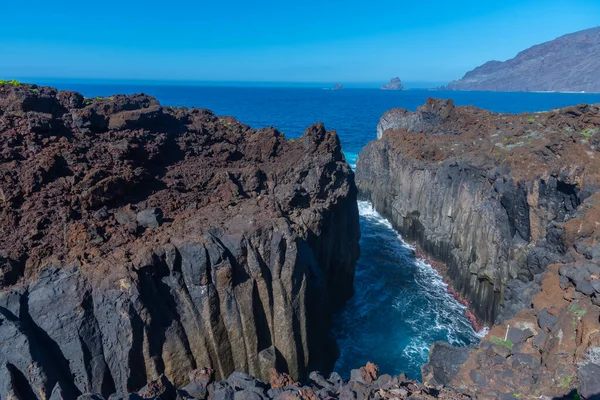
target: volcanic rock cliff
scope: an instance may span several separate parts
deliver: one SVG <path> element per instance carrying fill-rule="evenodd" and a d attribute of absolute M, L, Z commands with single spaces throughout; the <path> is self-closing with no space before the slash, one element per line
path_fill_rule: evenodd
<path fill-rule="evenodd" d="M 600 26 L 562 36 L 554 40 L 534 46 L 521 52 L 515 57 L 504 62 L 496 61 L 490 61 L 466 73 L 462 79 L 448 83 L 448 90 L 520 91 L 573 91 L 600 92 L 600 30 Z"/>
<path fill-rule="evenodd" d="M 600 158 L 598 153 L 600 118 L 597 106 L 580 106 L 542 113 L 517 115 L 497 114 L 469 107 L 455 107 L 453 101 L 430 100 L 416 111 L 393 110 L 383 115 L 378 132 L 379 140 L 370 143 L 360 154 L 357 169 L 357 182 L 362 196 L 372 200 L 374 206 L 391 220 L 408 239 L 417 241 L 426 251 L 448 264 L 448 273 L 457 289 L 472 303 L 478 317 L 488 323 L 512 315 L 525 304 L 530 281 L 543 272 L 548 264 L 568 258 L 562 240 L 562 224 L 572 218 L 582 201 L 596 191 L 600 182 Z"/>
<path fill-rule="evenodd" d="M 457 107 L 450 101 L 430 99 L 415 112 L 400 109 L 388 111 L 382 118 L 378 130 L 379 139 L 368 144 L 359 156 L 356 173 L 359 196 L 371 200 L 375 208 L 387 217 L 406 238 L 414 241 L 427 253 L 446 264 L 448 280 L 469 302 L 477 317 L 488 324 L 504 323 L 495 327 L 473 354 L 454 352 L 445 345 L 433 346 L 429 364 L 423 368 L 424 382 L 433 387 L 449 385 L 482 398 L 514 398 L 524 396 L 562 396 L 578 388 L 586 399 L 600 394 L 596 373 L 600 370 L 600 251 L 597 232 L 600 176 L 600 106 L 584 105 L 531 114 L 498 114 L 470 107 Z"/>
<path fill-rule="evenodd" d="M 207 110 L 163 107 L 153 98 L 142 95 L 87 99 L 77 93 L 15 83 L 0 85 L 0 398 L 59 398 L 72 399 L 85 392 L 108 394 L 137 390 L 163 374 L 176 385 L 187 384 L 189 371 L 202 367 L 213 367 L 217 378 L 225 378 L 235 370 L 242 370 L 267 380 L 272 367 L 298 378 L 313 369 L 329 370 L 337 356 L 327 335 L 332 309 L 352 295 L 354 267 L 358 254 L 359 227 L 354 176 L 344 158 L 337 135 L 317 123 L 298 140 L 288 140 L 274 128 L 255 130 L 231 118 L 219 117 Z"/>

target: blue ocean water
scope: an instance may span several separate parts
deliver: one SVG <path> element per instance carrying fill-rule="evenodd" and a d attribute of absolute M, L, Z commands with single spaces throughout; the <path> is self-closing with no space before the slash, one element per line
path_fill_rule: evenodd
<path fill-rule="evenodd" d="M 420 379 L 420 366 L 426 362 L 430 345 L 438 339 L 457 345 L 475 344 L 479 338 L 464 315 L 465 308 L 449 295 L 441 278 L 432 268 L 421 260 L 415 259 L 410 248 L 385 219 L 373 211 L 369 203 L 359 202 L 361 225 L 361 257 L 357 265 L 354 297 L 336 314 L 332 333 L 337 339 L 341 353 L 335 369 L 344 376 L 349 376 L 350 370 L 371 361 L 379 365 L 382 373 L 396 374 L 404 372 L 411 378 Z M 62 89 L 76 90 L 88 97 L 106 96 L 118 93 L 145 93 L 157 97 L 163 105 L 209 108 L 219 115 L 230 115 L 253 127 L 275 126 L 289 137 L 299 137 L 308 126 L 318 121 L 324 122 L 327 128 L 338 130 L 347 159 L 354 166 L 359 152 L 366 143 L 376 138 L 376 126 L 381 115 L 390 108 L 399 107 L 413 110 L 424 103 L 428 97 L 452 98 L 457 105 L 472 105 L 493 111 L 514 113 L 540 111 L 583 103 L 600 103 L 600 94 L 457 92 L 437 92 L 418 90 L 397 92 L 372 89 L 348 89 L 336 91 L 313 88 L 283 88 L 175 86 L 144 84 L 105 84 L 59 83 L 53 82 L 52 86 Z"/>

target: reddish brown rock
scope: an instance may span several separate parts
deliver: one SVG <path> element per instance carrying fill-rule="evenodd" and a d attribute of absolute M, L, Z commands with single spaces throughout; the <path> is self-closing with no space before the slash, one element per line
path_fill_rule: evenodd
<path fill-rule="evenodd" d="M 343 155 L 337 135 L 320 124 L 312 125 L 301 138 L 291 142 L 274 128 L 254 130 L 230 117 L 218 117 L 208 110 L 164 107 L 144 94 L 91 99 L 46 87 L 0 85 L 0 336 L 13 338 L 0 344 L 0 398 L 16 391 L 32 391 L 47 399 L 55 387 L 69 399 L 86 392 L 102 393 L 135 391 L 163 375 L 177 386 L 186 385 L 188 373 L 199 365 L 214 368 L 216 378 L 225 378 L 235 370 L 244 370 L 266 380 L 272 367 L 281 367 L 294 378 L 306 376 L 308 366 L 329 371 L 336 356 L 327 334 L 332 310 L 351 296 L 359 233 L 354 176 Z"/>
<path fill-rule="evenodd" d="M 365 382 L 370 383 L 376 380 L 378 375 L 379 367 L 373 363 L 371 362 L 367 362 L 366 366 L 361 367 L 360 370 L 362 376 Z"/>
<path fill-rule="evenodd" d="M 371 200 L 376 209 L 390 220 L 406 239 L 417 242 L 421 248 L 431 256 L 447 265 L 447 277 L 462 297 L 468 300 L 477 318 L 488 325 L 511 316 L 527 304 L 534 291 L 529 282 L 542 273 L 547 265 L 563 261 L 566 250 L 562 240 L 563 224 L 567 223 L 584 200 L 600 188 L 600 108 L 596 105 L 582 105 L 538 113 L 513 115 L 494 113 L 472 107 L 458 107 L 450 100 L 430 99 L 415 112 L 399 109 L 389 110 L 381 119 L 378 129 L 379 139 L 368 144 L 361 153 L 357 165 L 357 181 L 362 197 Z"/>
<path fill-rule="evenodd" d="M 592 377 L 600 367 L 594 344 L 599 329 L 600 285 L 595 277 L 600 275 L 600 237 L 598 228 L 600 212 L 600 106 L 582 105 L 532 114 L 498 114 L 470 107 L 457 107 L 449 100 L 430 99 L 415 112 L 397 109 L 385 113 L 378 128 L 378 140 L 370 143 L 360 154 L 357 169 L 357 180 L 361 196 L 372 201 L 376 209 L 388 218 L 404 237 L 417 243 L 422 251 L 445 264 L 441 271 L 479 319 L 493 328 L 474 352 L 437 344 L 431 349 L 430 363 L 423 367 L 423 379 L 429 386 L 437 388 L 447 385 L 484 399 L 506 398 L 515 394 L 525 397 L 561 397 L 583 386 L 581 396 L 589 398 L 595 387 Z"/>
<path fill-rule="evenodd" d="M 270 371 L 270 384 L 273 389 L 281 388 L 291 386 L 300 386 L 300 384 L 289 375 L 285 373 L 279 373 L 274 367 Z"/>

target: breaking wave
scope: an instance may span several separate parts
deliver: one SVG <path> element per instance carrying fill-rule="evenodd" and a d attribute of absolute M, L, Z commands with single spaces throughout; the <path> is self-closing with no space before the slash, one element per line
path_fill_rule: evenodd
<path fill-rule="evenodd" d="M 439 273 L 423 260 L 415 258 L 413 248 L 402 239 L 389 222 L 373 209 L 369 202 L 358 202 L 361 225 L 361 256 L 356 266 L 355 295 L 335 316 L 333 333 L 340 348 L 340 356 L 334 369 L 347 378 L 351 369 L 370 361 L 379 365 L 382 373 L 397 374 L 404 372 L 411 378 L 420 380 L 420 366 L 427 362 L 430 346 L 436 341 L 445 341 L 456 346 L 467 346 L 478 342 L 480 337 L 465 316 L 465 306 L 457 302 L 448 290 Z"/>

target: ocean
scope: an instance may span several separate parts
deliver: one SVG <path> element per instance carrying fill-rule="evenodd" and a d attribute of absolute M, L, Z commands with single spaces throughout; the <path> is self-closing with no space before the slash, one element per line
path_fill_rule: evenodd
<path fill-rule="evenodd" d="M 397 374 L 404 372 L 411 378 L 420 380 L 420 366 L 427 361 L 430 344 L 439 339 L 461 347 L 477 343 L 480 337 L 464 315 L 465 308 L 449 295 L 439 274 L 423 261 L 415 258 L 410 247 L 382 216 L 373 210 L 369 203 L 360 201 L 359 205 L 361 228 L 361 256 L 356 268 L 355 296 L 335 315 L 333 333 L 341 351 L 334 370 L 348 378 L 351 370 L 370 361 L 380 365 L 380 373 Z M 370 141 L 376 139 L 376 126 L 381 115 L 390 108 L 399 107 L 414 110 L 429 97 L 452 98 L 457 105 L 472 105 L 493 111 L 515 113 L 541 111 L 583 103 L 600 103 L 600 94 L 460 92 L 413 90 L 398 92 L 373 89 L 347 89 L 335 91 L 317 88 L 243 87 L 214 87 L 142 84 L 54 83 L 50 86 L 78 91 L 87 97 L 106 96 L 119 93 L 145 93 L 156 97 L 163 105 L 207 108 L 219 115 L 230 115 L 255 128 L 275 126 L 289 138 L 300 136 L 308 126 L 318 121 L 323 122 L 328 129 L 335 129 L 339 134 L 347 160 L 354 167 L 361 148 Z"/>

